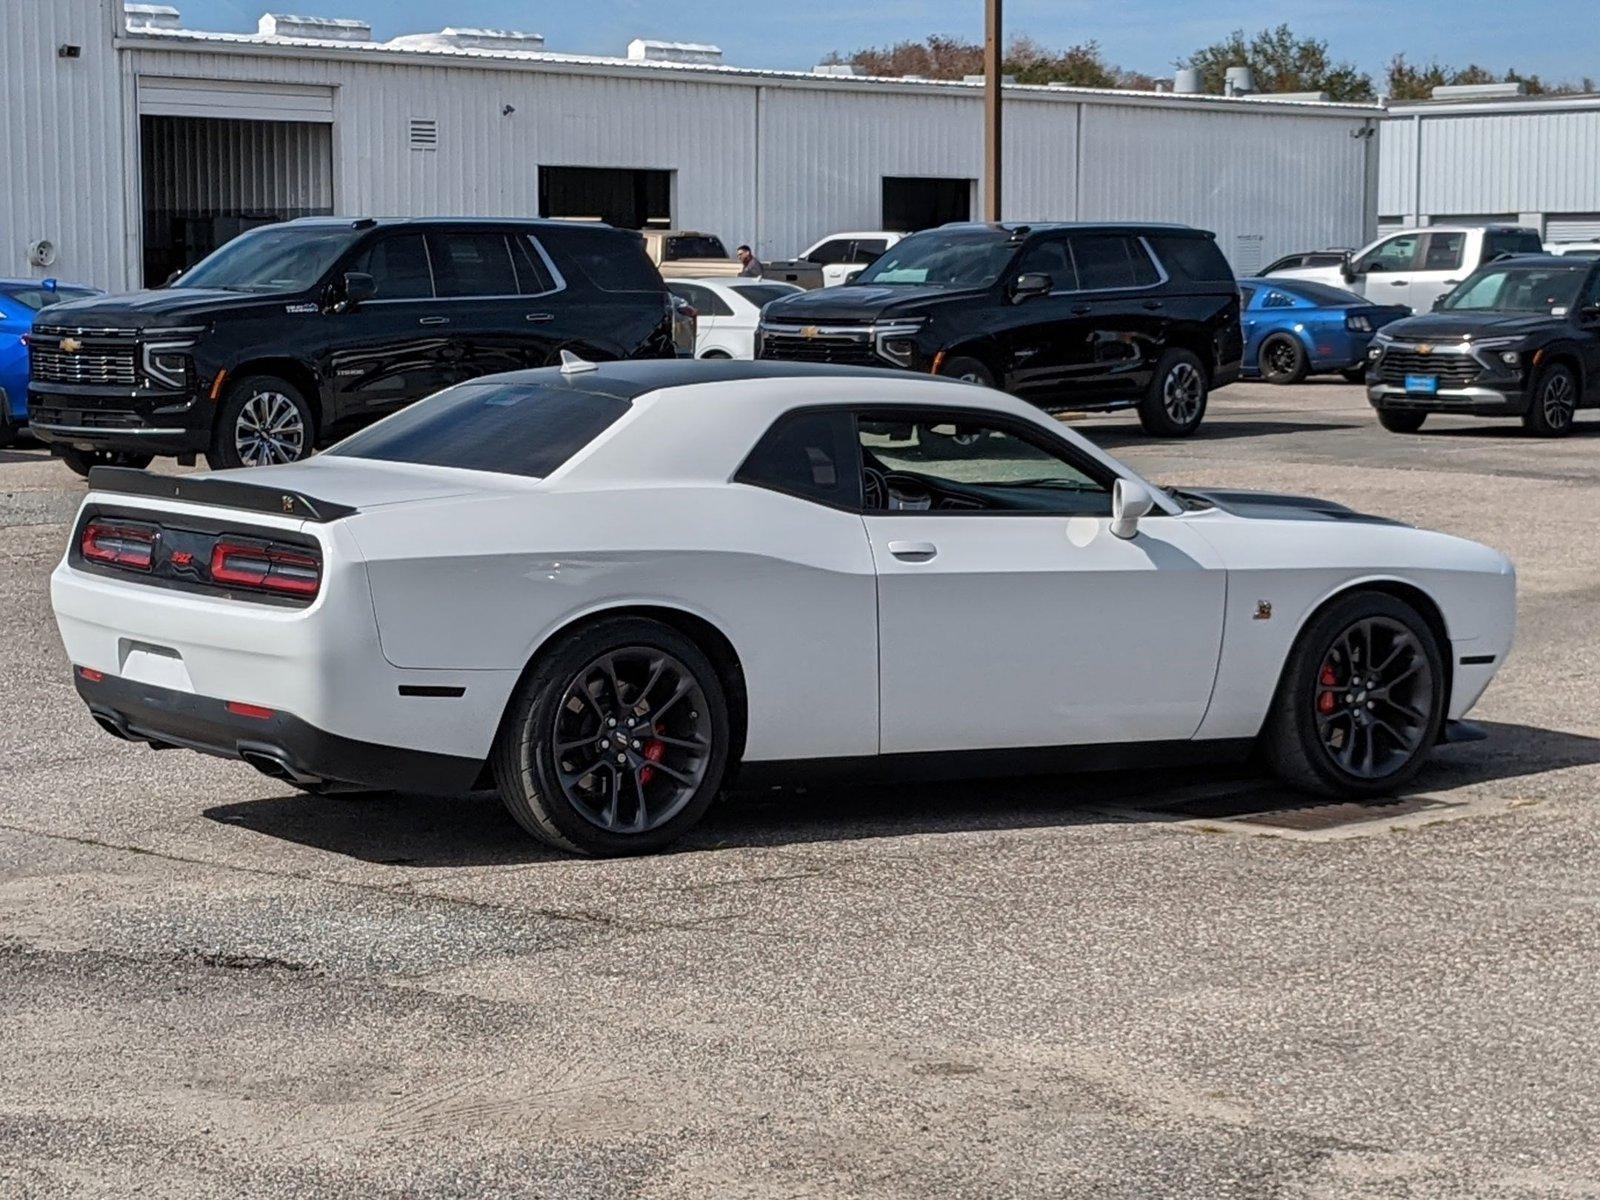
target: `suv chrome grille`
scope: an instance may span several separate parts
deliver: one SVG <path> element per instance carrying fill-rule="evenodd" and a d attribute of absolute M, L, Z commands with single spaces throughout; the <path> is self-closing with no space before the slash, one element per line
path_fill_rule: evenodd
<path fill-rule="evenodd" d="M 133 388 L 137 382 L 137 348 L 135 331 L 118 329 L 81 329 L 68 327 L 35 325 L 29 336 L 30 379 L 43 383 L 82 384 L 109 384 Z"/>
<path fill-rule="evenodd" d="M 1386 350 L 1380 362 L 1379 376 L 1384 382 L 1403 383 L 1406 375 L 1430 375 L 1438 377 L 1441 384 L 1456 385 L 1466 384 L 1477 378 L 1483 370 L 1482 364 L 1470 354 L 1455 352 L 1435 352 L 1423 354 L 1394 345 Z"/>
<path fill-rule="evenodd" d="M 874 352 L 871 332 L 864 328 L 858 331 L 828 327 L 826 332 L 818 331 L 807 336 L 802 327 L 792 330 L 787 327 L 775 329 L 770 327 L 763 332 L 760 358 L 788 361 L 888 367 L 892 366 Z"/>

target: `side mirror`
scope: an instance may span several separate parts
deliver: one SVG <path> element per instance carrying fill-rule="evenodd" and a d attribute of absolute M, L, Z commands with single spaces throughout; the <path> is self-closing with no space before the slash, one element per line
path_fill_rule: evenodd
<path fill-rule="evenodd" d="M 183 268 L 178 268 L 173 270 L 165 280 L 163 286 L 170 286 L 178 280 L 183 275 Z"/>
<path fill-rule="evenodd" d="M 1348 283 L 1354 282 L 1357 277 L 1352 256 L 1349 252 L 1345 252 L 1342 257 L 1341 264 L 1341 274 L 1344 280 Z"/>
<path fill-rule="evenodd" d="M 1049 294 L 1053 287 L 1053 278 L 1047 273 L 1023 273 L 1017 277 L 1011 288 L 1011 298 L 1014 303 L 1020 303 L 1031 298 Z"/>
<path fill-rule="evenodd" d="M 1433 300 L 1430 307 L 1431 311 L 1438 311 L 1443 308 L 1446 297 L 1448 293 L 1437 296 Z"/>
<path fill-rule="evenodd" d="M 351 271 L 343 274 L 341 288 L 341 294 L 335 310 L 343 312 L 352 310 L 365 301 L 373 298 L 377 292 L 375 282 L 370 273 Z"/>
<path fill-rule="evenodd" d="M 1114 484 L 1112 495 L 1112 518 L 1109 529 L 1112 534 L 1121 539 L 1130 539 L 1135 536 L 1140 519 L 1153 510 L 1156 500 L 1142 483 L 1120 477 Z"/>
<path fill-rule="evenodd" d="M 1578 314 L 1581 323 L 1590 324 L 1600 322 L 1600 304 L 1587 304 L 1580 308 Z"/>

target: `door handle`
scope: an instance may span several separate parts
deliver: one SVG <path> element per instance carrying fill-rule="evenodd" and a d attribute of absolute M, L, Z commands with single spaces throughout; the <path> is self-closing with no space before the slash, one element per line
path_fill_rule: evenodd
<path fill-rule="evenodd" d="M 1148 310 L 1160 310 L 1163 306 L 1163 302 L 1156 300 L 1148 300 L 1143 303 L 1143 307 Z"/>
<path fill-rule="evenodd" d="M 1088 304 L 1078 304 L 1071 307 L 1071 312 L 1075 315 L 1085 315 L 1092 311 L 1092 306 Z"/>
<path fill-rule="evenodd" d="M 422 326 L 437 326 L 449 324 L 450 318 L 441 316 L 430 316 L 420 318 L 418 323 Z"/>
<path fill-rule="evenodd" d="M 554 314 L 545 312 L 527 313 L 525 318 L 528 322 L 539 323 L 544 323 L 554 320 Z"/>
<path fill-rule="evenodd" d="M 1408 280 L 1395 280 L 1390 282 L 1390 286 L 1395 287 L 1401 287 L 1410 285 Z"/>
<path fill-rule="evenodd" d="M 937 556 L 937 548 L 932 543 L 912 541 L 894 540 L 888 543 L 889 554 L 897 558 L 912 562 L 926 562 Z"/>

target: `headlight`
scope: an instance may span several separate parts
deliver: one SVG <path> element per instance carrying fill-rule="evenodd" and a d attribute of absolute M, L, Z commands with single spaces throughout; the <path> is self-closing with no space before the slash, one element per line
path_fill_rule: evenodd
<path fill-rule="evenodd" d="M 1381 357 L 1384 351 L 1382 346 L 1377 344 L 1372 344 L 1367 348 L 1366 356 L 1369 361 L 1376 361 Z"/>
<path fill-rule="evenodd" d="M 898 321 L 874 328 L 874 345 L 877 353 L 886 360 L 902 367 L 910 367 L 914 364 L 917 353 L 917 344 L 914 335 L 926 319 L 916 318 Z"/>
<path fill-rule="evenodd" d="M 177 389 L 186 387 L 189 381 L 189 367 L 192 361 L 188 352 L 195 344 L 193 339 L 145 343 L 143 348 L 142 361 L 144 373 L 152 381 L 170 388 Z"/>
<path fill-rule="evenodd" d="M 1498 355 L 1502 362 L 1510 366 L 1516 366 L 1520 364 L 1521 360 L 1520 353 L 1516 351 L 1503 351 Z"/>

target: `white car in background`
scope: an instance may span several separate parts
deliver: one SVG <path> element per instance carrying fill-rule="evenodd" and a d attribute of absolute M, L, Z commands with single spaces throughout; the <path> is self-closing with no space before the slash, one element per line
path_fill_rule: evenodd
<path fill-rule="evenodd" d="M 354 786 L 451 793 L 493 785 L 526 831 L 562 849 L 609 855 L 660 849 L 698 821 L 735 768 L 742 784 L 818 772 L 960 775 L 1242 758 L 1257 750 L 1291 784 L 1338 796 L 1382 795 L 1407 782 L 1481 695 L 1512 646 L 1516 578 L 1507 557 L 1487 547 L 1308 498 L 1158 488 L 1031 404 L 965 382 L 864 368 L 677 360 L 585 364 L 480 378 L 445 390 L 298 464 L 179 477 L 97 466 L 50 594 L 78 691 L 99 725 L 122 739 L 241 759 L 271 777 L 312 791 Z"/>
<path fill-rule="evenodd" d="M 830 234 L 814 244 L 794 260 L 771 262 L 764 265 L 763 278 L 774 281 L 794 283 L 805 289 L 838 286 L 851 280 L 890 248 L 909 235 L 903 231 L 853 231 Z"/>
<path fill-rule="evenodd" d="M 773 300 L 803 290 L 796 285 L 759 278 L 721 278 L 675 279 L 666 280 L 670 292 L 695 310 L 696 328 L 693 358 L 750 359 L 754 358 L 754 339 L 762 308 Z"/>
<path fill-rule="evenodd" d="M 1312 280 L 1360 294 L 1374 304 L 1405 304 L 1417 313 L 1427 313 L 1435 302 L 1482 265 L 1505 254 L 1542 254 L 1543 247 L 1536 230 L 1510 225 L 1462 225 L 1438 224 L 1388 233 L 1338 263 L 1285 267 L 1265 273 L 1270 277 Z"/>
<path fill-rule="evenodd" d="M 1558 256 L 1568 256 L 1588 258 L 1600 258 L 1600 242 L 1592 241 L 1547 243 L 1544 247 L 1545 253 Z"/>

